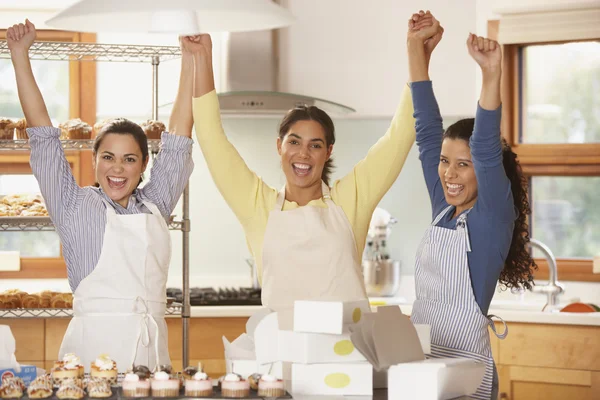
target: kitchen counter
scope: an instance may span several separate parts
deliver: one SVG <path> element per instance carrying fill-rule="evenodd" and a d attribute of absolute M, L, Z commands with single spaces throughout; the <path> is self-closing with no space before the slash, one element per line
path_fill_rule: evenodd
<path fill-rule="evenodd" d="M 575 325 L 600 326 L 600 312 L 596 313 L 569 313 L 547 312 L 518 309 L 519 304 L 515 303 L 514 308 L 510 308 L 504 303 L 500 309 L 492 307 L 489 311 L 489 314 L 499 316 L 507 322 L 514 322 L 544 324 Z M 191 318 L 219 318 L 248 317 L 263 307 L 260 306 L 193 306 L 191 309 Z M 404 314 L 410 315 L 412 308 L 412 304 L 398 304 Z M 376 304 L 371 309 L 376 310 L 377 306 Z M 179 318 L 177 315 L 171 318 Z"/>

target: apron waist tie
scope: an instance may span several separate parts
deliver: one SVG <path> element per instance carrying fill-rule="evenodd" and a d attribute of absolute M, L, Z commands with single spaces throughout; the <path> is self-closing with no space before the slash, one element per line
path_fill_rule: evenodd
<path fill-rule="evenodd" d="M 489 325 L 497 338 L 502 339 L 506 338 L 506 337 L 508 333 L 508 328 L 506 322 L 501 318 L 495 315 L 488 315 L 487 318 L 489 322 Z M 493 318 L 497 318 L 500 322 L 502 322 L 504 328 L 502 333 L 500 335 L 497 331 L 494 323 Z"/>
<path fill-rule="evenodd" d="M 134 366 L 137 354 L 137 349 L 139 344 L 147 348 L 150 346 L 150 324 L 154 327 L 156 334 L 154 342 L 154 347 L 156 362 L 156 369 L 160 365 L 159 358 L 159 350 L 158 346 L 160 335 L 158 324 L 152 314 L 148 312 L 148 306 L 146 302 L 142 297 L 138 296 L 134 301 L 134 314 L 141 314 L 142 318 L 140 322 L 140 326 L 136 340 L 136 344 L 133 349 L 131 365 L 132 367 Z M 136 306 L 139 303 L 142 307 L 142 313 L 135 312 Z"/>

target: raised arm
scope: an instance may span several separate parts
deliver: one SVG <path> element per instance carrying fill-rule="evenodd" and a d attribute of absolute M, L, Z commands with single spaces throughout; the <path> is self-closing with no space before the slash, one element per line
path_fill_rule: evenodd
<path fill-rule="evenodd" d="M 240 220 L 248 219 L 254 215 L 258 206 L 259 192 L 263 186 L 257 175 L 249 169 L 244 161 L 235 148 L 228 140 L 222 126 L 218 99 L 215 90 L 212 62 L 212 43 L 209 34 L 195 36 L 191 41 L 190 48 L 194 55 L 194 88 L 193 111 L 196 136 L 213 179 L 217 187 L 227 203 Z"/>
<path fill-rule="evenodd" d="M 511 185 L 504 169 L 502 143 L 500 133 L 501 111 L 501 73 L 502 53 L 500 45 L 495 41 L 470 34 L 467 40 L 467 46 L 469 53 L 481 68 L 482 74 L 482 87 L 475 120 L 474 132 L 470 140 L 471 153 L 478 185 L 478 194 L 477 201 L 475 206 L 491 217 L 500 219 L 507 222 L 513 221 L 516 217 L 512 195 Z"/>
<path fill-rule="evenodd" d="M 443 129 L 442 119 L 429 76 L 428 70 L 431 54 L 441 39 L 444 31 L 437 20 L 428 12 L 422 11 L 413 15 L 409 21 L 409 28 L 407 37 L 408 60 L 414 108 L 414 116 L 416 120 L 416 139 L 424 176 L 432 207 L 432 212 L 435 216 L 445 204 L 443 189 L 439 178 L 438 169 L 440 158 Z M 430 26 L 424 26 L 424 21 L 431 20 Z"/>
<path fill-rule="evenodd" d="M 34 24 L 27 19 L 24 24 L 17 24 L 7 29 L 7 44 L 11 54 L 11 58 L 14 68 L 17 82 L 17 86 L 20 103 L 29 127 L 47 126 L 51 126 L 51 121 L 44 101 L 41 93 L 35 81 L 29 57 L 29 49 L 36 38 L 36 32 Z"/>
<path fill-rule="evenodd" d="M 30 138 L 30 164 L 34 175 L 38 183 L 47 208 L 54 224 L 58 227 L 65 222 L 75 209 L 80 188 L 73 177 L 70 165 L 66 159 L 60 140 L 60 130 L 51 126 L 51 121 L 41 94 L 34 77 L 29 57 L 29 49 L 35 40 L 36 34 L 34 25 L 26 19 L 25 24 L 14 25 L 7 30 L 7 41 L 15 73 L 20 102 L 29 127 L 27 131 Z"/>
<path fill-rule="evenodd" d="M 193 170 L 194 165 L 192 157 L 192 141 L 191 136 L 193 124 L 192 107 L 193 81 L 194 63 L 192 54 L 186 46 L 187 40 L 184 36 L 180 40 L 182 54 L 179 87 L 169 121 L 168 132 L 162 135 L 162 142 L 161 149 L 153 163 L 149 181 L 142 190 L 143 195 L 156 205 L 164 217 L 168 218 L 175 207 L 186 185 Z"/>

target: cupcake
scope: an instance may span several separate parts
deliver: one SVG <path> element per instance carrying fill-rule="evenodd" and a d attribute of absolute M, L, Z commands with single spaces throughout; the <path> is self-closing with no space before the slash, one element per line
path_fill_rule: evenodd
<path fill-rule="evenodd" d="M 173 397 L 178 396 L 180 388 L 180 383 L 178 379 L 172 379 L 168 373 L 164 371 L 157 371 L 154 375 L 151 381 L 152 397 Z"/>
<path fill-rule="evenodd" d="M 146 134 L 147 138 L 151 140 L 156 139 L 160 139 L 162 134 L 162 133 L 166 131 L 166 127 L 162 122 L 150 120 L 148 120 L 140 125 Z"/>
<path fill-rule="evenodd" d="M 55 362 L 54 366 L 51 372 L 53 380 L 54 385 L 60 385 L 64 381 L 70 379 L 74 379 L 83 377 L 84 373 L 83 365 L 81 365 L 80 359 L 75 354 L 69 353 L 64 356 L 62 361 Z"/>
<path fill-rule="evenodd" d="M 28 139 L 28 135 L 26 131 L 27 125 L 26 120 L 23 118 L 14 123 L 14 127 L 15 131 L 16 139 Z"/>
<path fill-rule="evenodd" d="M 92 138 L 95 138 L 102 129 L 110 120 L 105 120 L 97 122 L 93 125 Z"/>
<path fill-rule="evenodd" d="M 221 390 L 223 397 L 234 398 L 242 398 L 249 397 L 250 387 L 248 381 L 243 379 L 237 374 L 227 374 L 221 383 Z"/>
<path fill-rule="evenodd" d="M 196 397 L 206 397 L 211 396 L 213 392 L 213 388 L 212 379 L 210 379 L 206 373 L 202 372 L 196 372 L 191 379 L 186 379 L 185 390 L 185 396 Z"/>
<path fill-rule="evenodd" d="M 30 384 L 27 390 L 28 397 L 32 399 L 34 398 L 41 399 L 51 397 L 53 393 L 52 388 L 52 377 L 48 374 L 47 374 L 36 377 Z"/>
<path fill-rule="evenodd" d="M 59 125 L 59 127 L 61 130 L 61 134 L 60 139 L 70 139 L 74 140 L 83 139 L 90 139 L 91 137 L 92 128 L 86 123 L 77 118 L 78 119 L 73 119 Z"/>
<path fill-rule="evenodd" d="M 93 377 L 88 381 L 87 388 L 88 396 L 91 398 L 106 398 L 112 396 L 112 391 L 109 383 L 106 379 L 102 378 Z"/>
<path fill-rule="evenodd" d="M 93 378 L 97 378 L 106 380 L 110 385 L 117 385 L 117 376 L 118 374 L 116 362 L 111 359 L 108 355 L 102 354 L 94 361 L 91 364 L 90 376 Z"/>
<path fill-rule="evenodd" d="M 150 372 L 148 368 L 144 366 L 135 366 L 132 372 L 126 374 L 124 379 L 122 382 L 122 388 L 124 396 L 129 397 L 149 397 L 151 385 L 150 378 Z"/>
<path fill-rule="evenodd" d="M 258 396 L 267 397 L 283 397 L 286 393 L 283 380 L 278 379 L 271 375 L 263 375 L 260 379 L 258 385 Z"/>
<path fill-rule="evenodd" d="M 248 381 L 251 389 L 255 391 L 259 390 L 258 389 L 258 383 L 262 375 L 258 373 L 254 373 L 248 377 Z"/>
<path fill-rule="evenodd" d="M 12 121 L 10 119 L 0 118 L 0 140 L 13 140 L 14 138 L 14 125 Z"/>

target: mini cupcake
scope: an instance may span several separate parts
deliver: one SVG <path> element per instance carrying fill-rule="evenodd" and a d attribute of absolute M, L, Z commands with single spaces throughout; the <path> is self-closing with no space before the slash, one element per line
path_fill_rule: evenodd
<path fill-rule="evenodd" d="M 151 383 L 150 378 L 150 372 L 148 368 L 144 366 L 136 366 L 131 373 L 126 374 L 124 379 L 122 382 L 122 387 L 124 396 L 129 397 L 148 397 L 150 394 Z"/>
<path fill-rule="evenodd" d="M 210 379 L 206 373 L 202 372 L 196 372 L 191 379 L 186 379 L 185 390 L 185 395 L 192 397 L 206 397 L 211 396 L 213 392 L 213 388 L 212 379 Z"/>
<path fill-rule="evenodd" d="M 52 376 L 53 380 L 53 384 L 57 386 L 63 382 L 69 379 L 75 379 L 79 378 L 83 376 L 83 367 L 80 362 L 78 357 L 72 354 L 68 354 L 64 356 L 63 361 L 55 362 L 54 366 L 51 371 Z"/>
<path fill-rule="evenodd" d="M 14 138 L 14 125 L 12 120 L 3 118 L 0 118 L 0 140 L 13 140 Z"/>
<path fill-rule="evenodd" d="M 248 381 L 243 379 L 237 374 L 227 374 L 221 383 L 221 390 L 223 397 L 234 398 L 242 398 L 249 397 L 250 387 Z"/>
<path fill-rule="evenodd" d="M 267 397 L 282 397 L 286 393 L 283 380 L 278 379 L 271 375 L 263 375 L 260 379 L 258 385 L 258 396 Z"/>
<path fill-rule="evenodd" d="M 94 378 L 104 379 L 111 385 L 117 385 L 117 378 L 118 374 L 116 362 L 111 359 L 108 355 L 102 354 L 94 361 L 91 364 L 90 376 Z"/>
<path fill-rule="evenodd" d="M 106 379 L 102 378 L 93 377 L 88 381 L 87 388 L 88 396 L 91 398 L 106 398 L 112 396 L 112 391 L 109 383 Z"/>
<path fill-rule="evenodd" d="M 63 361 L 64 365 L 68 365 L 67 364 L 75 366 L 75 364 L 78 368 L 78 377 L 82 379 L 84 378 L 84 367 L 79 357 L 73 353 L 66 353 L 63 357 Z M 49 296 L 52 298 L 52 294 L 44 293 L 42 292 L 41 296 Z"/>
<path fill-rule="evenodd" d="M 166 127 L 162 122 L 150 120 L 148 120 L 140 125 L 145 132 L 148 139 L 153 140 L 160 139 L 163 132 L 166 131 Z"/>
<path fill-rule="evenodd" d="M 14 127 L 16 138 L 17 139 L 28 139 L 28 135 L 26 131 L 27 125 L 26 120 L 23 118 L 14 123 Z"/>
<path fill-rule="evenodd" d="M 174 397 L 178 395 L 180 390 L 180 383 L 178 379 L 172 379 L 168 373 L 164 371 L 157 371 L 154 375 L 151 381 L 152 397 Z"/>

